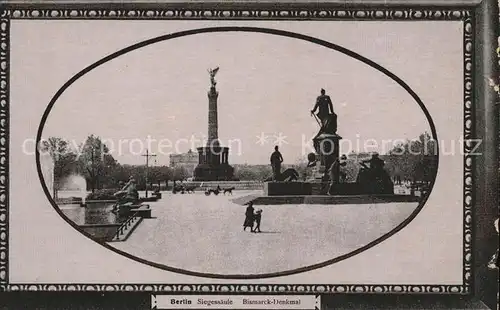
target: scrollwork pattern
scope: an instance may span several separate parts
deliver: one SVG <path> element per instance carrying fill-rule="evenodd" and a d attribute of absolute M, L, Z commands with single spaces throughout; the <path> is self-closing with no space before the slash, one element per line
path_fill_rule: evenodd
<path fill-rule="evenodd" d="M 9 104 L 9 76 L 8 72 L 9 68 L 9 43 L 10 20 L 2 17 L 0 20 L 0 288 L 7 284 L 8 280 L 8 233 L 9 229 L 8 220 L 9 218 L 8 207 L 9 169 L 8 165 L 9 157 Z"/>
<path fill-rule="evenodd" d="M 466 10 L 443 9 L 439 10 L 416 9 L 300 9 L 195 9 L 172 8 L 172 9 L 57 9 L 14 9 L 5 11 L 9 17 L 15 19 L 131 19 L 295 19 L 313 19 L 362 20 L 371 20 L 375 19 L 386 20 L 462 20 L 470 16 L 470 12 Z"/>
<path fill-rule="evenodd" d="M 467 293 L 468 289 L 463 286 L 437 285 L 325 285 L 296 284 L 292 285 L 248 284 L 171 284 L 167 285 L 153 284 L 36 284 L 13 284 L 9 286 L 9 291 L 86 291 L 119 292 L 136 291 L 158 293 L 226 293 L 231 294 L 240 293 L 296 293 L 305 294 L 338 293 L 356 294 L 363 293 L 401 293 L 424 294 L 441 294 L 445 293 L 458 294 L 462 294 Z"/>
<path fill-rule="evenodd" d="M 473 132 L 473 97 L 473 49 L 473 32 L 472 19 L 469 17 L 464 20 L 464 113 L 464 180 L 464 203 L 463 226 L 464 235 L 463 260 L 463 282 L 466 287 L 470 287 L 472 278 L 472 261 L 473 257 L 472 252 L 473 200 L 474 171 L 473 167 L 474 163 L 474 157 L 471 153 L 475 148 Z"/>
<path fill-rule="evenodd" d="M 470 294 L 473 261 L 472 248 L 472 231 L 474 198 L 473 191 L 474 182 L 473 157 L 469 154 L 474 147 L 472 141 L 474 131 L 473 108 L 474 85 L 473 76 L 473 43 L 474 32 L 471 11 L 464 9 L 382 9 L 376 8 L 354 9 L 345 8 L 333 9 L 245 9 L 186 9 L 180 8 L 150 9 L 135 9 L 49 8 L 43 9 L 29 8 L 0 10 L 0 235 L 0 290 L 13 291 L 100 291 L 104 292 L 123 291 L 140 291 L 164 293 L 173 292 L 226 293 L 299 293 L 303 294 L 336 293 L 356 294 L 366 293 L 457 294 Z M 318 285 L 302 284 L 286 285 L 248 284 L 175 284 L 162 285 L 158 284 L 8 284 L 8 182 L 9 100 L 9 33 L 11 19 L 43 19 L 58 20 L 62 19 L 103 20 L 125 19 L 132 20 L 149 19 L 172 20 L 355 20 L 450 20 L 462 21 L 464 26 L 464 122 L 464 188 L 464 214 L 463 285 Z"/>

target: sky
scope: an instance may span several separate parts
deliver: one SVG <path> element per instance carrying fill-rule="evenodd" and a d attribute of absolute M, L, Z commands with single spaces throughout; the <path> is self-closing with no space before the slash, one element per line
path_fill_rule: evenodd
<path fill-rule="evenodd" d="M 275 144 L 279 144 L 286 163 L 294 163 L 312 151 L 309 144 L 319 127 L 310 113 L 321 88 L 326 88 L 338 117 L 338 134 L 343 137 L 343 151 L 387 151 L 391 144 L 406 139 L 413 139 L 431 128 L 419 106 L 403 88 L 380 72 L 353 58 L 321 46 L 292 38 L 256 33 L 238 33 L 227 32 L 194 35 L 161 42 L 130 52 L 102 65 L 80 78 L 63 93 L 52 109 L 43 131 L 43 137 L 59 136 L 77 144 L 83 142 L 88 135 L 93 134 L 105 139 L 115 158 L 121 163 L 142 164 L 145 158 L 139 155 L 148 148 L 157 155 L 156 164 L 168 164 L 168 153 L 183 152 L 202 145 L 207 132 L 209 77 L 207 68 L 221 67 L 217 75 L 219 138 L 222 144 L 231 146 L 230 163 L 266 164 Z M 461 51 L 456 39 L 439 36 L 440 26 L 430 34 L 424 23 L 402 23 L 398 28 L 382 23 L 371 24 L 333 23 L 331 30 L 323 24 L 311 23 L 301 28 L 295 23 L 257 23 L 253 24 L 310 34 L 351 49 L 392 70 L 426 99 L 443 97 L 432 77 L 442 80 L 445 72 L 456 67 L 458 58 L 443 56 L 440 50 Z M 41 23 L 40 32 L 52 34 L 38 52 L 53 68 L 55 77 L 60 70 L 59 86 L 84 67 L 113 52 L 142 40 L 184 29 L 200 28 L 209 24 L 178 22 L 163 28 L 154 23 L 141 23 L 126 33 L 109 20 L 109 27 L 92 28 L 96 23 L 69 23 L 64 27 Z M 42 44 L 41 39 L 35 37 L 28 43 L 32 49 Z M 32 66 L 41 66 L 39 59 L 31 59 Z"/>

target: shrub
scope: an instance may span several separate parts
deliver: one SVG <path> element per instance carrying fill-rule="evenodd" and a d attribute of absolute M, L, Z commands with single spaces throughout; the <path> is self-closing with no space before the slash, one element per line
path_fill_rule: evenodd
<path fill-rule="evenodd" d="M 102 190 L 97 190 L 93 193 L 88 194 L 86 198 L 86 200 L 116 200 L 114 194 L 118 190 L 114 189 L 100 189 Z"/>

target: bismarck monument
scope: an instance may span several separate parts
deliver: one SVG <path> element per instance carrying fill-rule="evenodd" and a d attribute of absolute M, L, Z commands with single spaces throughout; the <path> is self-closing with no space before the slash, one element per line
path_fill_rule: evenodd
<path fill-rule="evenodd" d="M 217 102 L 219 93 L 216 89 L 216 85 L 215 76 L 219 69 L 217 66 L 217 68 L 209 70 L 211 85 L 208 95 L 209 106 L 208 111 L 208 137 L 206 146 L 197 148 L 199 158 L 199 162 L 194 171 L 193 176 L 195 181 L 226 181 L 233 180 L 234 168 L 229 165 L 228 161 L 229 147 L 222 147 L 218 139 L 218 127 Z"/>
<path fill-rule="evenodd" d="M 346 182 L 340 179 L 341 171 L 341 167 L 346 166 L 346 160 L 340 156 L 340 140 L 343 138 L 337 134 L 337 115 L 334 111 L 332 102 L 330 98 L 326 93 L 324 89 L 321 89 L 321 95 L 317 97 L 316 103 L 311 113 L 315 118 L 320 128 L 318 133 L 313 139 L 313 144 L 315 152 L 308 155 L 308 163 L 307 167 L 313 168 L 313 174 L 312 178 L 305 182 L 283 182 L 283 178 L 280 180 L 276 178 L 271 182 L 264 182 L 264 194 L 267 196 L 288 196 L 335 195 L 370 195 L 375 194 L 390 195 L 394 195 L 394 186 L 387 172 L 383 169 L 384 163 L 375 153 L 370 160 L 365 162 L 361 162 L 362 167 L 360 168 L 356 182 Z M 364 164 L 369 163 L 369 167 Z M 317 110 L 318 114 L 314 114 Z"/>

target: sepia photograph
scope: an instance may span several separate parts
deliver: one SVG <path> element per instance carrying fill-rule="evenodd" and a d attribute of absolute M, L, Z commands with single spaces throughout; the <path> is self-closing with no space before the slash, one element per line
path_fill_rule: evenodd
<path fill-rule="evenodd" d="M 0 267 L 8 291 L 153 291 L 157 293 L 271 294 L 326 295 L 408 295 L 423 294 L 451 298 L 474 297 L 493 309 L 498 266 L 498 116 L 498 71 L 497 35 L 476 23 L 487 17 L 482 10 L 498 2 L 470 3 L 448 8 L 434 5 L 339 7 L 333 4 L 320 9 L 303 4 L 273 9 L 268 5 L 215 6 L 136 4 L 123 8 L 62 5 L 38 9 L 19 4 L 5 10 L 1 20 L 2 68 L 2 102 L 8 103 L 8 111 L 2 113 L 2 138 L 8 142 L 4 180 L 9 180 L 3 198 L 8 241 L 0 258 L 8 258 Z M 283 307 L 299 302 L 291 299 L 275 301 Z M 178 302 L 193 309 L 188 296 Z"/>
<path fill-rule="evenodd" d="M 256 28 L 206 28 L 201 32 L 155 43 L 130 51 L 98 66 L 70 84 L 53 104 L 42 128 L 41 168 L 45 184 L 62 215 L 94 238 L 124 252 L 154 263 L 194 272 L 224 275 L 263 275 L 289 273 L 340 260 L 375 244 L 416 215 L 432 189 L 438 166 L 438 145 L 435 127 L 426 107 L 404 82 L 381 66 L 340 46 L 325 46 L 297 33 Z"/>

